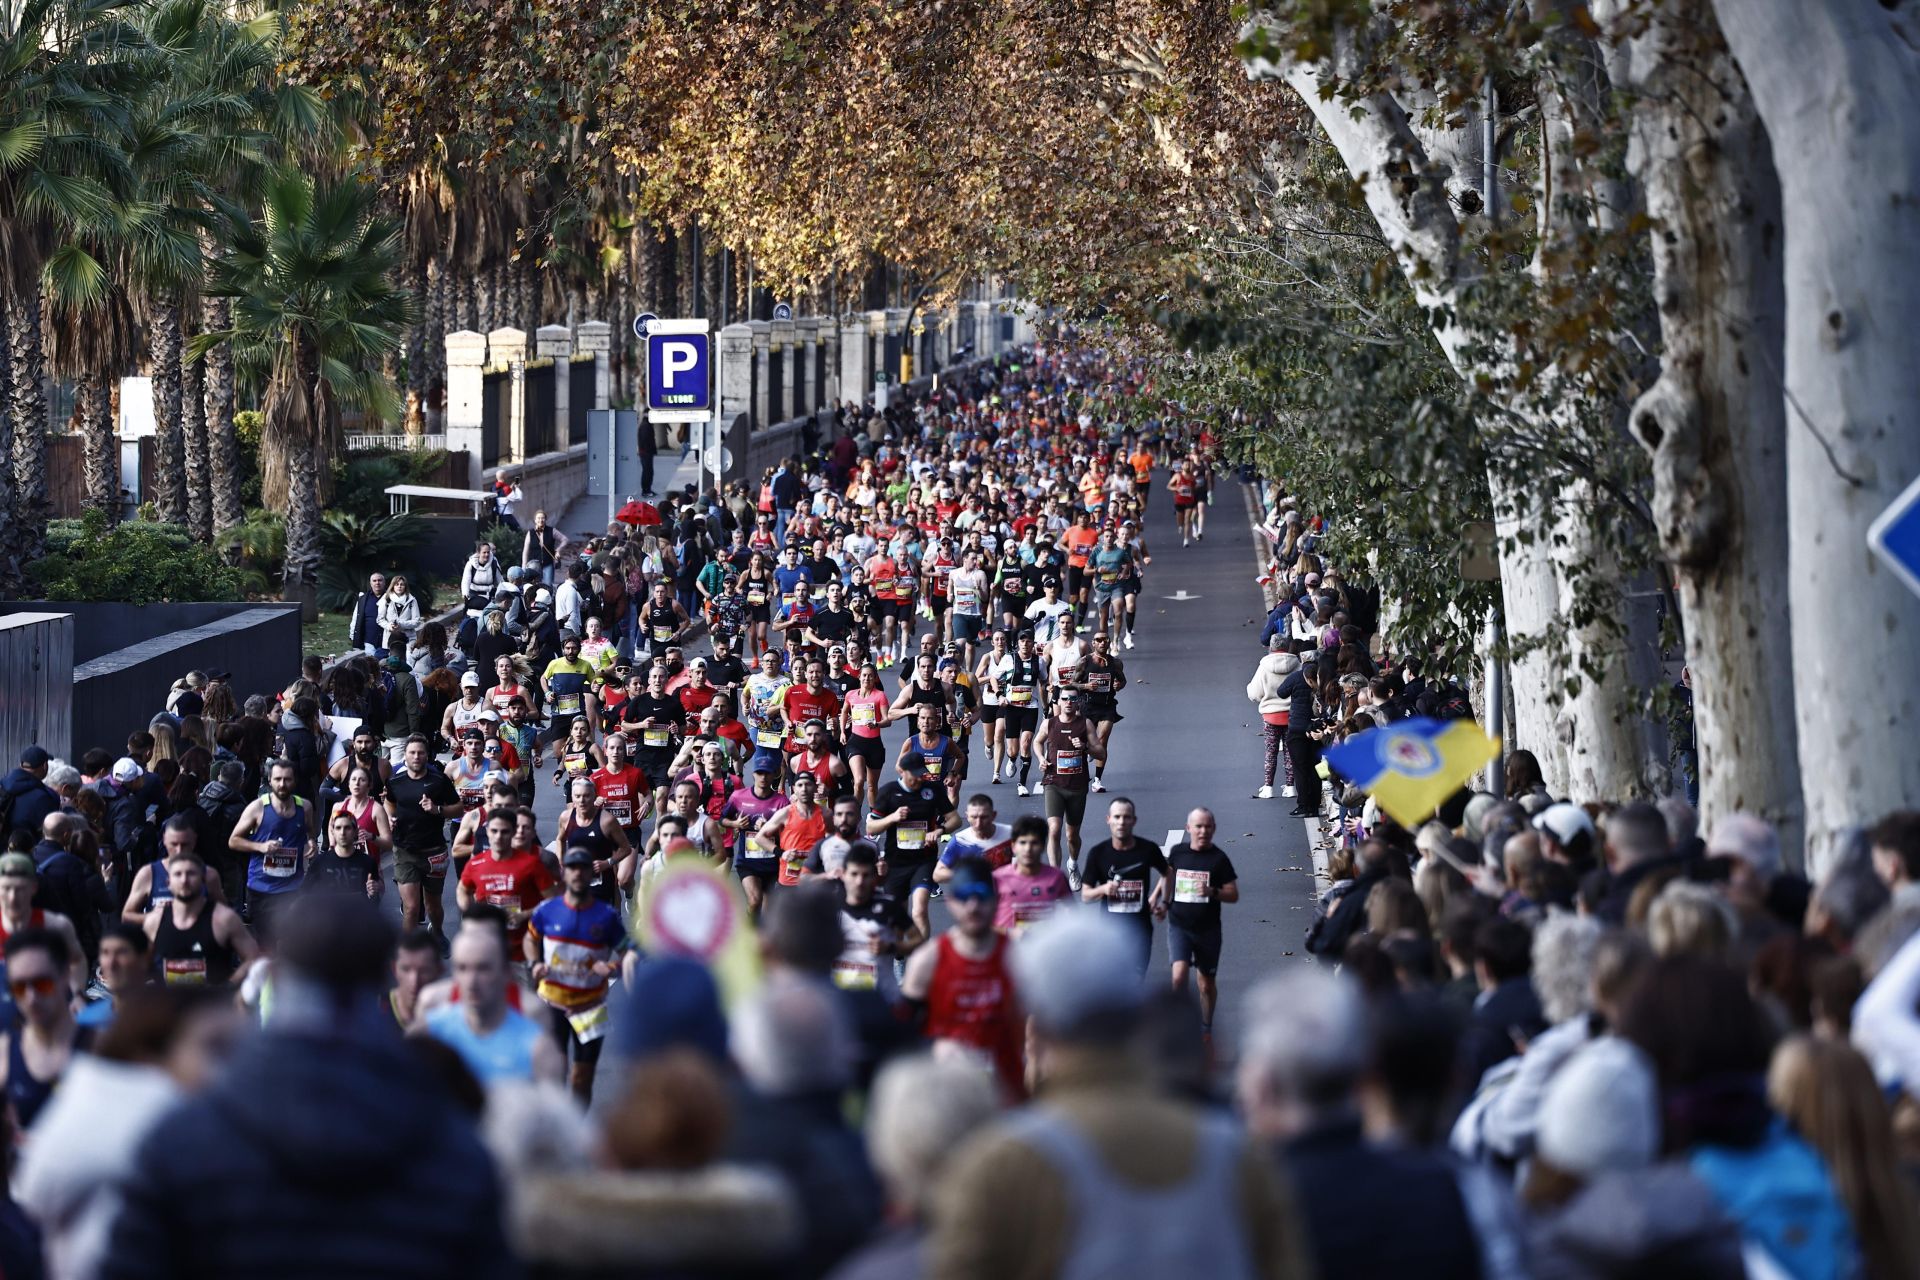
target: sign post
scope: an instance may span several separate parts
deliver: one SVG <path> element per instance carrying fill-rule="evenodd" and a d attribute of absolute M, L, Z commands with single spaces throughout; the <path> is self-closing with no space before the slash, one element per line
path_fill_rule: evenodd
<path fill-rule="evenodd" d="M 692 432 L 701 431 L 718 413 L 713 339 L 708 319 L 665 320 L 649 317 L 636 318 L 636 331 L 641 330 L 641 320 L 646 320 L 644 339 L 646 346 L 646 404 L 649 426 L 660 423 L 685 423 Z M 707 466 L 703 438 L 702 469 Z"/>

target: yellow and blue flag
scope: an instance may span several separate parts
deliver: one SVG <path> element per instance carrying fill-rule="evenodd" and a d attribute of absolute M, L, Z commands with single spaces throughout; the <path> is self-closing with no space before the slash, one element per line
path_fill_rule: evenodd
<path fill-rule="evenodd" d="M 1451 795 L 1499 752 L 1500 745 L 1473 721 L 1412 718 L 1358 734 L 1322 753 L 1329 765 L 1371 795 L 1389 816 L 1410 830 L 1431 817 Z"/>

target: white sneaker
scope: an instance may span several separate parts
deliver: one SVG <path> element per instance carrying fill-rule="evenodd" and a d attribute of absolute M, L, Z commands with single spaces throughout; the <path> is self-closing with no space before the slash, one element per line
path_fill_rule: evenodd
<path fill-rule="evenodd" d="M 1204 536 L 1204 530 L 1195 532 L 1194 536 L 1196 540 L 1203 540 Z"/>
<path fill-rule="evenodd" d="M 1296 788 L 1291 785 L 1284 785 L 1281 791 L 1281 795 L 1286 798 L 1294 798 L 1296 795 Z"/>
<path fill-rule="evenodd" d="M 1030 794 L 1028 786 L 1022 782 L 1017 789 L 1017 794 L 1022 797 L 1026 797 Z"/>
<path fill-rule="evenodd" d="M 1077 861 L 1069 859 L 1064 867 L 1070 891 L 1078 893 L 1082 884 Z"/>
<path fill-rule="evenodd" d="M 1190 546 L 1190 538 L 1183 536 L 1182 544 L 1183 548 Z"/>
<path fill-rule="evenodd" d="M 1271 785 L 1263 785 L 1255 794 L 1254 798 L 1263 800 L 1267 800 L 1273 798 L 1273 789 Z"/>
<path fill-rule="evenodd" d="M 1124 649 L 1132 650 L 1135 646 L 1135 640 L 1130 630 L 1124 637 L 1123 644 Z"/>
<path fill-rule="evenodd" d="M 1099 779 L 1095 778 L 1090 781 L 1090 790 L 1094 792 L 1105 792 L 1106 789 L 1103 784 Z"/>

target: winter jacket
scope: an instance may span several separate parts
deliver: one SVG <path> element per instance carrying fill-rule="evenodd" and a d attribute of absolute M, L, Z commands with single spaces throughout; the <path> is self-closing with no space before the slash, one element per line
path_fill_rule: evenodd
<path fill-rule="evenodd" d="M 1298 656 L 1283 652 L 1269 652 L 1260 662 L 1246 689 L 1246 697 L 1256 704 L 1260 713 L 1264 715 L 1290 711 L 1290 701 L 1279 694 L 1285 679 L 1299 670 Z"/>
<path fill-rule="evenodd" d="M 165 1070 L 82 1054 L 73 1057 L 50 1101 L 34 1123 L 34 1140 L 26 1149 L 14 1179 L 18 1200 L 45 1226 L 44 1247 L 50 1275 L 82 1278 L 96 1274 L 122 1205 L 123 1184 L 138 1175 L 132 1160 L 140 1143 L 181 1094 Z"/>
<path fill-rule="evenodd" d="M 0 832 L 0 838 L 18 829 L 30 830 L 38 837 L 46 817 L 60 809 L 59 796 L 41 780 L 22 768 L 17 767 L 0 780 L 0 813 L 7 815 L 6 832 Z"/>
<path fill-rule="evenodd" d="M 367 1027 L 339 1035 L 266 1028 L 242 1044 L 228 1068 L 208 1090 L 167 1113 L 140 1145 L 100 1273 L 102 1279 L 276 1277 L 280 1280 L 484 1280 L 521 1274 L 505 1242 L 502 1198 L 492 1159 L 468 1120 L 423 1060 L 405 1045 L 396 1029 L 369 1018 Z"/>
<path fill-rule="evenodd" d="M 479 673 L 483 690 L 490 690 L 497 684 L 496 659 L 500 656 L 514 656 L 519 650 L 519 645 L 513 636 L 504 631 L 496 633 L 483 627 L 474 640 L 471 653 L 472 662 L 469 669 Z"/>
<path fill-rule="evenodd" d="M 210 821 L 208 832 L 210 839 L 203 849 L 213 851 L 225 849 L 229 838 L 249 803 L 247 796 L 216 779 L 201 789 L 196 801 L 197 805 Z"/>
<path fill-rule="evenodd" d="M 320 780 L 325 771 L 325 758 L 322 746 L 314 731 L 289 711 L 282 715 L 280 733 L 285 759 L 295 767 L 295 792 L 311 801 L 315 797 Z"/>
<path fill-rule="evenodd" d="M 102 931 L 100 914 L 114 906 L 99 869 L 59 845 L 42 840 L 31 851 L 39 878 L 34 904 L 68 917 L 89 960 L 96 955 Z"/>
<path fill-rule="evenodd" d="M 1468 1204 L 1456 1179 L 1454 1166 L 1442 1156 L 1413 1148 L 1385 1146 L 1365 1140 L 1358 1117 L 1322 1125 L 1290 1139 L 1280 1150 L 1281 1161 L 1300 1199 L 1301 1214 L 1317 1275 L 1365 1280 L 1397 1280 L 1406 1275 L 1426 1280 L 1480 1280 L 1482 1250 Z M 1393 1230 L 1380 1230 L 1389 1221 Z"/>
<path fill-rule="evenodd" d="M 356 597 L 349 629 L 349 642 L 356 647 L 372 644 L 376 647 L 384 647 L 384 634 L 379 627 L 379 616 L 383 597 L 362 590 Z"/>
<path fill-rule="evenodd" d="M 1681 1164 L 1662 1164 L 1652 1168 L 1601 1175 L 1558 1210 L 1535 1221 L 1530 1228 L 1530 1267 L 1534 1280 L 1627 1280 L 1650 1275 L 1684 1276 L 1694 1280 L 1742 1280 L 1746 1275 L 1739 1232 L 1705 1185 Z"/>
<path fill-rule="evenodd" d="M 1860 1273 L 1860 1257 L 1849 1214 L 1820 1155 L 1776 1118 L 1761 1142 L 1746 1148 L 1705 1144 L 1692 1148 L 1686 1159 L 1691 1172 L 1706 1185 L 1721 1208 L 1737 1223 L 1748 1245 L 1762 1250 L 1791 1280 L 1849 1280 Z"/>
<path fill-rule="evenodd" d="M 1528 977 L 1518 977 L 1500 983 L 1478 998 L 1461 1043 L 1463 1078 L 1477 1085 L 1487 1069 L 1519 1053 L 1514 1040 L 1514 1030 L 1529 1038 L 1537 1037 L 1547 1027 L 1537 995 Z"/>
<path fill-rule="evenodd" d="M 530 1273 L 541 1280 L 586 1280 L 598 1277 L 644 1280 L 648 1277 L 775 1277 L 787 1274 L 801 1239 L 803 1215 L 797 1195 L 771 1170 L 724 1164 L 690 1172 L 596 1172 L 533 1177 L 519 1185 L 512 1200 L 516 1243 Z"/>
<path fill-rule="evenodd" d="M 391 631 L 400 630 L 411 641 L 422 623 L 421 611 L 418 599 L 410 594 L 399 597 L 389 594 L 381 596 L 378 608 L 378 624 L 381 647 L 385 647 L 385 638 Z"/>
<path fill-rule="evenodd" d="M 385 717 L 379 729 L 385 739 L 404 739 L 412 734 L 423 730 L 420 687 L 412 670 L 382 672 L 393 681 L 392 694 L 385 699 Z"/>
<path fill-rule="evenodd" d="M 1307 733 L 1313 725 L 1314 690 L 1302 670 L 1297 669 L 1285 677 L 1275 691 L 1276 698 L 1286 700 L 1289 713 L 1289 734 L 1300 735 Z"/>
<path fill-rule="evenodd" d="M 860 1134 L 847 1125 L 836 1093 L 767 1097 L 740 1083 L 734 1093 L 735 1118 L 725 1159 L 741 1165 L 758 1166 L 777 1172 L 805 1205 L 799 1254 L 783 1274 L 794 1277 L 820 1277 L 872 1234 L 875 1207 L 884 1201 Z"/>

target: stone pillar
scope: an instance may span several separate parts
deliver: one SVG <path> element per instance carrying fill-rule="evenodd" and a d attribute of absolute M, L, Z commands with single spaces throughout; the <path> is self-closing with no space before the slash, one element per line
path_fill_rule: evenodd
<path fill-rule="evenodd" d="M 774 422 L 786 422 L 798 417 L 802 411 L 799 393 L 801 374 L 798 367 L 800 349 L 797 343 L 795 322 L 789 319 L 771 321 L 771 347 L 781 362 L 782 377 L 779 401 L 771 406 L 771 414 Z"/>
<path fill-rule="evenodd" d="M 445 427 L 446 446 L 450 452 L 465 451 L 468 458 L 467 473 L 463 481 L 468 488 L 479 489 L 481 478 L 484 374 L 487 358 L 487 336 L 478 332 L 463 330 L 447 334 L 444 341 L 447 365 Z"/>
<path fill-rule="evenodd" d="M 502 327 L 488 333 L 488 354 L 490 367 L 506 367 L 512 373 L 508 420 L 501 424 L 498 463 L 503 464 L 509 461 L 525 462 L 526 456 L 524 366 L 528 356 L 527 334 L 518 328 Z"/>
<path fill-rule="evenodd" d="M 752 430 L 761 431 L 772 425 L 770 395 L 769 374 L 772 324 L 768 321 L 753 320 L 747 323 L 752 336 L 753 393 Z"/>
<path fill-rule="evenodd" d="M 751 413 L 752 385 L 754 353 L 752 328 L 745 321 L 724 326 L 719 332 L 720 384 L 720 400 L 723 431 L 729 428 L 739 415 Z"/>
<path fill-rule="evenodd" d="M 815 406 L 830 410 L 837 407 L 839 399 L 839 330 L 837 321 L 830 317 L 815 317 L 815 336 L 824 357 L 816 364 L 818 384 L 815 388 Z"/>
<path fill-rule="evenodd" d="M 977 303 L 976 324 L 979 337 L 977 344 L 977 353 L 981 359 L 992 359 L 998 352 L 998 313 L 994 304 L 990 302 Z"/>
<path fill-rule="evenodd" d="M 595 382 L 593 410 L 605 410 L 610 408 L 611 382 L 611 327 L 606 321 L 583 321 L 576 326 L 575 345 L 580 352 L 593 354 L 595 361 Z"/>
<path fill-rule="evenodd" d="M 571 333 L 565 325 L 549 325 L 538 328 L 534 337 L 537 358 L 552 360 L 554 365 L 553 428 L 550 438 L 554 451 L 564 452 L 570 447 Z"/>
<path fill-rule="evenodd" d="M 838 400 L 864 404 L 871 387 L 872 371 L 869 357 L 870 351 L 866 325 L 863 318 L 856 316 L 850 320 L 839 324 L 836 331 L 838 354 L 839 381 L 836 390 Z"/>
<path fill-rule="evenodd" d="M 819 320 L 815 317 L 798 317 L 793 323 L 795 332 L 794 361 L 797 367 L 797 375 L 794 380 L 795 416 L 811 415 L 818 410 L 820 389 L 817 384 L 817 363 Z"/>
<path fill-rule="evenodd" d="M 897 362 L 889 361 L 887 348 L 888 312 L 884 310 L 873 310 L 863 313 L 866 330 L 866 340 L 870 353 L 868 365 L 868 382 L 861 390 L 862 399 L 872 394 L 876 406 L 885 409 L 885 401 L 877 395 L 880 385 L 892 386 L 897 377 Z"/>

